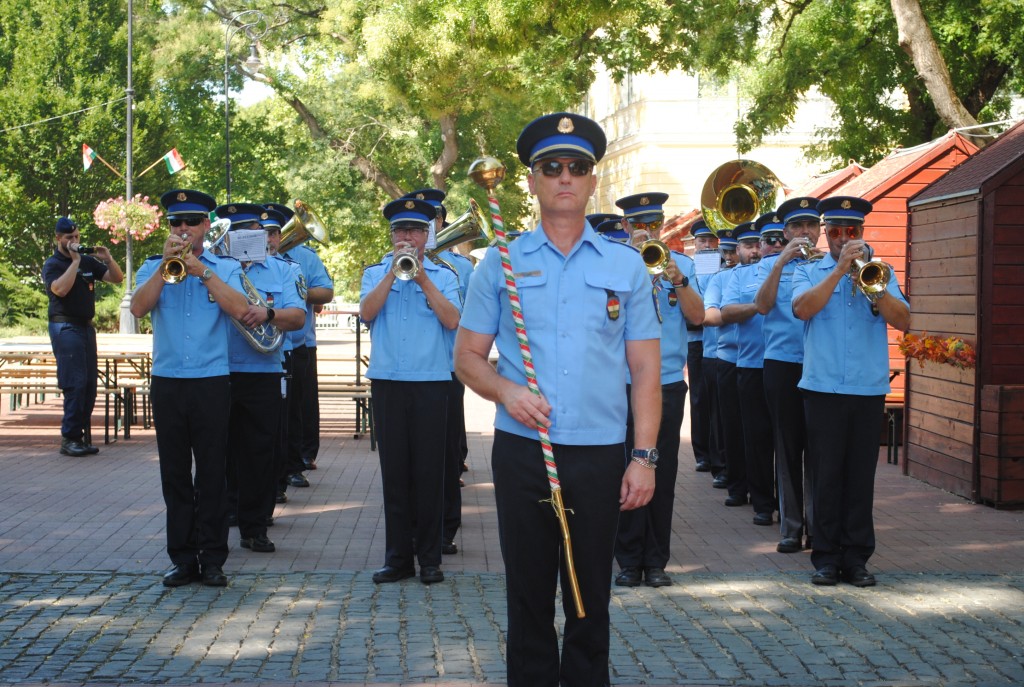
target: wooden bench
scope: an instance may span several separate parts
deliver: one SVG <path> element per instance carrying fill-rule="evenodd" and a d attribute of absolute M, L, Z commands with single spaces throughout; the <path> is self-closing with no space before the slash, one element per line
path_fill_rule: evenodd
<path fill-rule="evenodd" d="M 353 401 L 355 408 L 355 421 L 353 438 L 357 439 L 368 433 L 370 438 L 371 450 L 376 450 L 376 439 L 373 424 L 370 382 L 361 375 L 368 362 L 365 356 L 355 356 L 338 357 L 320 354 L 317 361 L 318 369 L 318 389 L 320 396 Z"/>

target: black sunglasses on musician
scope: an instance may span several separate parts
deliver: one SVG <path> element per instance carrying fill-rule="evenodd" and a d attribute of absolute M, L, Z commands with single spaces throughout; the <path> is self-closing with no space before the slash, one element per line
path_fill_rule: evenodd
<path fill-rule="evenodd" d="M 536 163 L 534 167 L 534 171 L 538 171 L 548 177 L 560 177 L 564 168 L 568 168 L 570 175 L 576 177 L 583 177 L 589 175 L 593 168 L 593 163 L 587 160 L 575 159 L 566 164 L 561 163 L 557 160 L 547 160 Z"/>
<path fill-rule="evenodd" d="M 191 227 L 198 226 L 205 218 L 196 216 L 197 217 L 179 218 L 177 217 L 168 219 L 168 222 L 171 227 L 179 227 L 184 223 Z"/>
<path fill-rule="evenodd" d="M 860 238 L 862 231 L 862 227 L 855 225 L 839 225 L 827 224 L 827 234 L 829 238 L 836 239 L 845 233 L 846 237 L 852 240 Z"/>
<path fill-rule="evenodd" d="M 762 241 L 767 245 L 777 245 L 784 246 L 788 244 L 788 241 L 782 236 L 763 236 Z"/>

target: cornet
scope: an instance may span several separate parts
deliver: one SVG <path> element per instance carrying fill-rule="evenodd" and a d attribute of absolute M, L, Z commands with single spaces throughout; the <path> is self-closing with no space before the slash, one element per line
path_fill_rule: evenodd
<path fill-rule="evenodd" d="M 187 267 L 183 259 L 192 252 L 192 244 L 187 241 L 187 234 L 180 237 L 187 242 L 177 256 L 165 258 L 161 266 L 161 275 L 166 284 L 177 284 L 182 282 L 187 276 Z"/>
<path fill-rule="evenodd" d="M 892 270 L 891 266 L 879 259 L 873 258 L 873 250 L 869 245 L 864 244 L 864 255 L 866 260 L 854 259 L 851 265 L 851 277 L 853 294 L 857 288 L 873 303 L 884 295 L 888 283 L 891 278 Z"/>
<path fill-rule="evenodd" d="M 413 280 L 416 277 L 420 269 L 420 265 L 415 253 L 408 250 L 402 250 L 394 254 L 392 267 L 392 271 L 396 278 L 403 281 Z"/>

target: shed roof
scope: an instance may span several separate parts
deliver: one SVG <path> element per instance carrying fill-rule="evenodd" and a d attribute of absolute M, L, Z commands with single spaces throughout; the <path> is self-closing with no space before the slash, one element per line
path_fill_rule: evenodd
<path fill-rule="evenodd" d="M 787 189 L 786 197 L 810 197 L 821 198 L 825 197 L 854 178 L 864 173 L 866 169 L 851 159 L 848 165 L 840 169 L 813 177 L 800 186 L 792 189 Z"/>
<path fill-rule="evenodd" d="M 914 174 L 955 149 L 967 156 L 974 154 L 978 150 L 975 145 L 954 130 L 934 140 L 911 148 L 897 150 L 860 175 L 834 191 L 829 195 L 846 195 L 864 198 L 873 202 L 884 195 L 894 187 L 906 180 Z"/>
<path fill-rule="evenodd" d="M 956 196 L 968 195 L 981 192 L 983 186 L 1008 167 L 1016 162 L 1024 162 L 1024 120 L 1021 120 L 998 137 L 995 141 L 963 163 L 949 171 L 914 197 L 910 205 L 915 206 L 934 200 Z"/>

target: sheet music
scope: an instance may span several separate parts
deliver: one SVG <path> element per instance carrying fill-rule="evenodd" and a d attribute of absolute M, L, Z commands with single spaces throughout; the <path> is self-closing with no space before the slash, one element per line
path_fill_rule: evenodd
<path fill-rule="evenodd" d="M 228 255 L 242 261 L 257 262 L 262 263 L 266 261 L 267 253 L 267 239 L 265 230 L 244 230 L 240 229 L 231 231 L 227 238 L 228 244 Z"/>
<path fill-rule="evenodd" d="M 721 258 L 719 253 L 716 249 L 711 251 L 700 251 L 694 254 L 695 269 L 697 276 L 704 276 L 716 273 L 720 270 Z"/>

